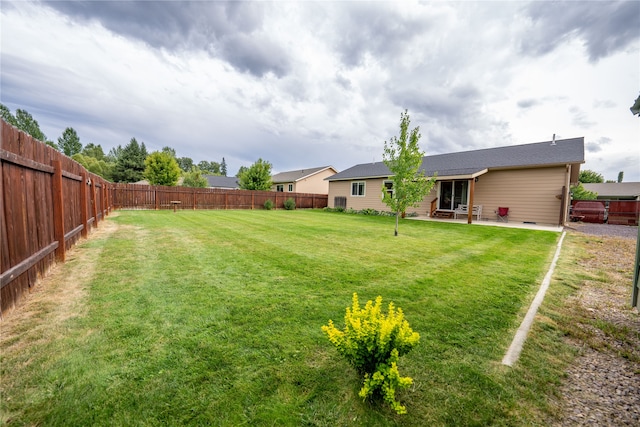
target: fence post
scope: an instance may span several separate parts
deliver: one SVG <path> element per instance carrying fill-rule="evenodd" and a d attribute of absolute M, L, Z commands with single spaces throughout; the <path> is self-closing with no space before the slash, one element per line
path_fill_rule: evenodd
<path fill-rule="evenodd" d="M 193 192 L 193 210 L 196 210 L 196 191 L 194 187 Z"/>
<path fill-rule="evenodd" d="M 81 186 L 80 196 L 81 214 L 81 219 L 83 227 L 81 233 L 82 237 L 86 238 L 88 234 L 88 219 L 87 196 L 87 174 L 83 171 L 80 175 L 82 179 Z"/>
<path fill-rule="evenodd" d="M 157 187 L 155 187 L 154 190 L 155 208 L 155 210 L 159 210 L 159 205 L 158 194 Z"/>
<path fill-rule="evenodd" d="M 100 193 L 101 208 L 102 220 L 105 220 L 106 215 L 105 202 L 105 189 L 106 191 L 105 185 L 105 181 L 101 182 Z"/>
<path fill-rule="evenodd" d="M 92 212 L 94 220 L 93 226 L 98 229 L 97 203 L 96 186 L 95 179 L 90 179 L 91 185 L 91 190 L 92 208 Z"/>
<path fill-rule="evenodd" d="M 53 164 L 54 170 L 52 190 L 53 192 L 53 209 L 54 231 L 54 236 L 58 244 L 58 246 L 55 251 L 55 255 L 58 261 L 63 262 L 65 261 L 65 245 L 64 214 L 64 203 L 62 183 L 62 166 L 60 160 L 53 160 Z"/>

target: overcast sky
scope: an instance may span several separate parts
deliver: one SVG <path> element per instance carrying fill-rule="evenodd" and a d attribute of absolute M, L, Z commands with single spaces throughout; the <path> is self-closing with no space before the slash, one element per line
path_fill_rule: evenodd
<path fill-rule="evenodd" d="M 640 119 L 628 111 L 640 92 L 640 2 L 350 2 L 189 2 L 167 1 L 10 2 L 1 0 L 0 101 L 14 112 L 18 107 L 31 113 L 49 139 L 56 141 L 66 127 L 74 127 L 83 143 L 101 144 L 105 152 L 136 137 L 150 152 L 170 145 L 180 157 L 220 162 L 224 156 L 230 176 L 261 158 L 271 162 L 275 172 L 331 165 L 340 171 L 359 163 L 382 160 L 384 141 L 398 134 L 401 111 L 408 109 L 413 126 L 421 126 L 421 147 L 428 155 L 550 140 L 554 133 L 560 138 L 585 137 L 585 166 L 613 180 L 624 170 L 624 182 L 640 181 Z"/>

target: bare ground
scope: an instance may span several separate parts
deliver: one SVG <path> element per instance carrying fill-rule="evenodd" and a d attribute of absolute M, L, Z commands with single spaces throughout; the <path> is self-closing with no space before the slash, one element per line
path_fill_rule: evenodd
<path fill-rule="evenodd" d="M 580 321 L 573 327 L 570 342 L 580 350 L 580 355 L 567 370 L 567 376 L 561 388 L 560 418 L 552 423 L 557 426 L 640 426 L 640 316 L 637 309 L 631 308 L 631 277 L 633 273 L 638 229 L 634 227 L 588 224 L 572 224 L 569 231 L 594 236 L 586 246 L 588 257 L 581 261 L 581 267 L 594 274 L 595 280 L 586 280 L 578 293 L 569 302 L 575 315 Z M 596 280 L 601 274 L 604 280 Z"/>

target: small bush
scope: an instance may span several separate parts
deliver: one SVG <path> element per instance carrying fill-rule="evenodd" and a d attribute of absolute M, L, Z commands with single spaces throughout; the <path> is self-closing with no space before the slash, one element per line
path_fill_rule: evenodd
<path fill-rule="evenodd" d="M 269 199 L 267 199 L 264 204 L 264 208 L 267 210 L 271 210 L 273 207 L 273 201 Z"/>
<path fill-rule="evenodd" d="M 387 315 L 381 312 L 382 302 L 381 295 L 376 298 L 375 305 L 370 299 L 363 309 L 360 308 L 356 292 L 354 293 L 352 307 L 346 309 L 344 330 L 337 329 L 331 320 L 321 328 L 327 335 L 329 340 L 364 379 L 362 388 L 359 394 L 363 399 L 381 397 L 399 414 L 406 413 L 406 408 L 395 399 L 396 388 L 406 387 L 412 383 L 411 377 L 400 377 L 397 365 L 398 358 L 408 352 L 416 346 L 419 340 L 419 334 L 411 329 L 404 317 L 402 309 L 394 307 L 393 303 L 389 303 Z"/>
<path fill-rule="evenodd" d="M 295 201 L 293 198 L 288 198 L 290 199 L 285 200 L 284 204 L 284 208 L 287 210 L 293 210 L 296 208 Z"/>

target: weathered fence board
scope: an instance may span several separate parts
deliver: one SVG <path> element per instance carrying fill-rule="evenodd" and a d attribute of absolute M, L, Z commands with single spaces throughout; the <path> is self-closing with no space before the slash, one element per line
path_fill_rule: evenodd
<path fill-rule="evenodd" d="M 327 194 L 285 193 L 220 189 L 152 186 L 128 184 L 113 184 L 88 171 L 75 161 L 0 119 L 0 233 L 2 240 L 0 247 L 0 319 L 6 310 L 14 307 L 45 273 L 55 261 L 64 261 L 66 251 L 93 228 L 97 227 L 111 209 L 204 209 L 263 209 L 266 201 L 271 200 L 275 209 L 283 209 L 285 201 L 290 198 L 294 199 L 297 208 L 323 208 L 327 206 Z"/>
<path fill-rule="evenodd" d="M 2 238 L 0 248 L 0 319 L 6 310 L 15 306 L 20 300 L 47 271 L 57 258 L 64 261 L 64 254 L 92 224 L 97 224 L 96 217 L 109 213 L 103 199 L 109 183 L 100 177 L 85 170 L 81 165 L 54 149 L 0 120 L 0 234 Z M 84 184 L 83 174 L 90 180 L 99 184 L 104 190 L 102 201 L 93 199 L 88 195 L 85 201 L 81 200 L 81 191 Z M 100 211 L 91 213 L 90 206 L 96 206 Z"/>
<path fill-rule="evenodd" d="M 174 209 L 174 201 L 177 209 L 183 210 L 204 209 L 263 209 L 266 201 L 271 200 L 275 209 L 284 209 L 284 202 L 290 198 L 294 199 L 297 208 L 323 208 L 327 206 L 328 196 L 324 194 L 290 193 L 281 193 L 269 191 L 257 191 L 205 188 L 172 187 L 125 184 L 112 184 L 110 188 L 112 204 L 115 209 Z"/>

